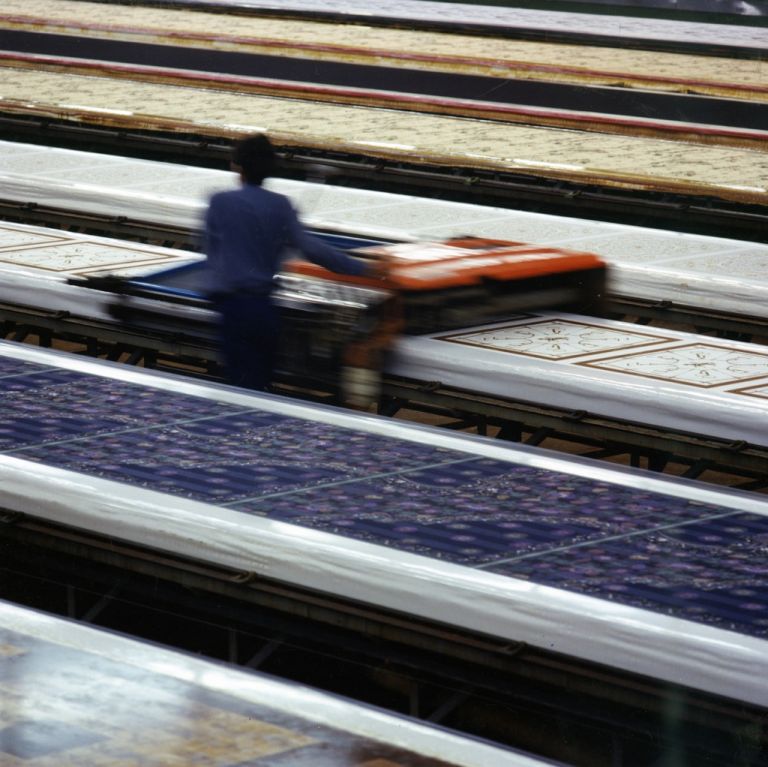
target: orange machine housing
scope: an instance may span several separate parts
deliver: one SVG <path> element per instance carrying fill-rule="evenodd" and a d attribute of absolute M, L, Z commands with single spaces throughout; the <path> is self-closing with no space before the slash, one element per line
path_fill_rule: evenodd
<path fill-rule="evenodd" d="M 356 249 L 352 254 L 364 260 L 388 262 L 385 281 L 333 274 L 322 268 L 303 261 L 292 262 L 287 269 L 310 277 L 387 288 L 397 293 L 402 300 L 405 332 L 430 332 L 504 317 L 514 312 L 558 308 L 567 308 L 593 312 L 599 309 L 605 288 L 606 264 L 594 254 L 515 242 L 467 237 L 442 241 L 387 244 Z"/>
<path fill-rule="evenodd" d="M 356 323 L 358 331 L 347 337 L 340 355 L 342 400 L 363 408 L 373 401 L 379 388 L 385 357 L 398 335 L 437 332 L 452 328 L 469 327 L 534 310 L 561 308 L 582 311 L 599 311 L 606 280 L 606 264 L 593 254 L 515 242 L 465 237 L 443 241 L 385 244 L 356 249 L 350 254 L 372 263 L 381 262 L 383 278 L 343 276 L 303 261 L 291 261 L 284 269 L 310 281 L 314 279 L 371 288 L 380 295 L 385 292 L 389 298 L 378 302 L 375 313 L 368 312 L 364 321 Z"/>

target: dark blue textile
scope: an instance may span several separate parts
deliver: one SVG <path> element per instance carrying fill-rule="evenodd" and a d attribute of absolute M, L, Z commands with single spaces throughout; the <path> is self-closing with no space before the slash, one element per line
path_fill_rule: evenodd
<path fill-rule="evenodd" d="M 228 382 L 234 385 L 255 390 L 266 390 L 271 380 L 277 356 L 280 327 L 279 312 L 268 296 L 257 296 L 244 293 L 236 293 L 217 297 L 214 304 L 220 314 L 220 347 Z"/>

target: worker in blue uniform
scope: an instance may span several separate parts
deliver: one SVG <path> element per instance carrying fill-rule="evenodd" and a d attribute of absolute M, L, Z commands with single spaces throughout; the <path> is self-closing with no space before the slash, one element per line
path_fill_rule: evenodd
<path fill-rule="evenodd" d="M 267 390 L 271 382 L 277 355 L 280 330 L 280 314 L 272 299 L 276 274 L 286 253 L 291 249 L 297 250 L 307 259 L 337 273 L 378 276 L 378 267 L 371 267 L 330 246 L 304 230 L 288 198 L 263 188 L 262 183 L 272 172 L 275 162 L 275 152 L 266 134 L 256 134 L 237 142 L 232 151 L 232 169 L 239 173 L 242 181 L 240 188 L 215 194 L 211 199 L 204 219 L 204 248 L 207 259 L 207 292 L 219 314 L 221 351 L 228 381 L 234 385 L 259 390 Z"/>

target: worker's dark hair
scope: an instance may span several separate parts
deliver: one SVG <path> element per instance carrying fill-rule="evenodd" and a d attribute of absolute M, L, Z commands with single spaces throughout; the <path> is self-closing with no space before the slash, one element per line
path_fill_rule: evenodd
<path fill-rule="evenodd" d="M 272 174 L 274 168 L 276 155 L 273 147 L 268 137 L 260 133 L 242 139 L 235 144 L 232 151 L 231 160 L 234 169 L 239 171 L 247 183 L 256 184 L 261 184 L 263 180 Z"/>

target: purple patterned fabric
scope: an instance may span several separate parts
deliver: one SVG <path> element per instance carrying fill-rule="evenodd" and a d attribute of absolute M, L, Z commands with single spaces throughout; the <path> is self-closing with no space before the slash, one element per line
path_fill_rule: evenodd
<path fill-rule="evenodd" d="M 74 372 L 18 365 L 0 356 L 0 449 L 26 459 L 218 505 L 392 548 L 768 638 L 768 517 L 579 476 L 478 457 L 474 454 L 334 426 Z"/>

